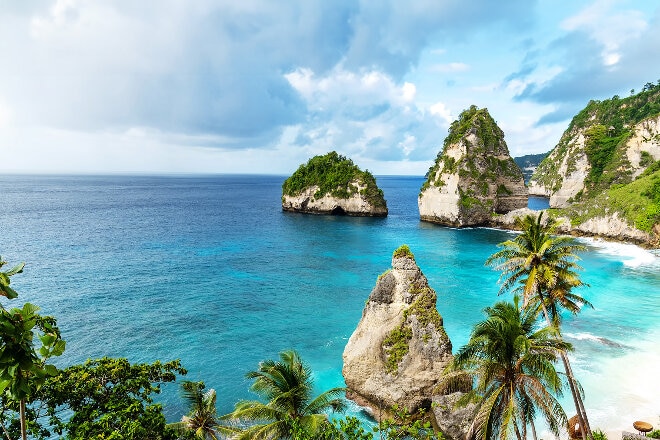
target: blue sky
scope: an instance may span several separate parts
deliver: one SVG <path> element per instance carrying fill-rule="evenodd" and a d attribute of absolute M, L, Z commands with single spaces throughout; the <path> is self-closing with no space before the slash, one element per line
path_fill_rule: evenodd
<path fill-rule="evenodd" d="M 572 116 L 592 99 L 605 99 L 660 80 L 660 5 L 657 1 L 595 0 L 369 0 L 240 0 L 141 0 L 89 1 L 77 0 L 0 2 L 0 172 L 93 173 L 248 173 L 289 174 L 311 157 L 334 149 L 375 174 L 424 174 L 441 148 L 449 123 L 471 104 L 487 108 L 504 131 L 511 155 L 546 152 L 555 145 Z"/>

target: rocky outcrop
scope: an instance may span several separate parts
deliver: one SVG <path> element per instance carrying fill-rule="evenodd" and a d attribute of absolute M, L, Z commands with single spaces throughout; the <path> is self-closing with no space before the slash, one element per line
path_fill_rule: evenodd
<path fill-rule="evenodd" d="M 530 181 L 528 185 L 528 194 L 531 196 L 538 196 L 545 197 L 549 198 L 552 194 L 551 190 L 542 185 L 535 181 Z"/>
<path fill-rule="evenodd" d="M 588 138 L 594 136 L 593 126 L 587 126 L 567 131 L 545 161 L 538 169 L 530 181 L 530 193 L 536 193 L 541 187 L 550 198 L 550 207 L 568 207 L 582 192 L 589 189 L 586 185 L 592 167 L 586 152 Z M 619 146 L 618 162 L 611 172 L 619 175 L 617 183 L 628 183 L 641 175 L 648 165 L 660 159 L 660 115 L 645 120 L 628 128 L 630 135 L 622 140 Z M 617 133 L 612 129 L 612 136 Z M 604 169 L 605 174 L 610 170 Z"/>
<path fill-rule="evenodd" d="M 429 171 L 426 181 L 422 187 L 418 200 L 419 215 L 422 220 L 455 227 L 482 225 L 489 225 L 492 214 L 503 213 L 527 206 L 527 193 L 522 172 L 511 157 L 504 139 L 504 134 L 486 110 L 473 106 L 460 114 L 459 119 L 452 123 L 442 151 Z"/>
<path fill-rule="evenodd" d="M 651 244 L 654 240 L 652 235 L 639 230 L 633 227 L 624 220 L 620 218 L 618 212 L 612 214 L 591 218 L 573 227 L 567 227 L 567 222 L 564 222 L 564 227 L 559 229 L 560 232 L 569 233 L 576 235 L 584 235 L 600 237 L 618 241 L 629 242 L 640 244 Z"/>
<path fill-rule="evenodd" d="M 345 198 L 336 197 L 329 194 L 318 197 L 319 186 L 315 185 L 305 189 L 295 196 L 283 195 L 282 200 L 282 209 L 285 211 L 315 214 L 343 215 L 356 216 L 368 216 L 383 217 L 387 215 L 388 211 L 386 206 L 379 205 L 375 205 L 364 196 L 360 191 L 364 190 L 365 186 L 361 185 L 359 181 L 349 183 L 357 189 L 349 197 Z"/>
<path fill-rule="evenodd" d="M 414 414 L 420 409 L 430 409 L 435 390 L 446 366 L 453 360 L 451 343 L 443 327 L 442 319 L 436 308 L 436 293 L 429 286 L 426 278 L 418 267 L 412 254 L 406 246 L 402 246 L 393 255 L 392 268 L 380 276 L 366 303 L 360 322 L 346 345 L 343 355 L 343 374 L 347 387 L 347 397 L 370 409 L 375 418 L 391 417 L 389 410 L 395 404 Z M 458 433 L 466 421 L 449 413 L 442 416 L 437 425 L 444 427 L 443 432 Z"/>
<path fill-rule="evenodd" d="M 372 174 L 368 171 L 362 171 L 349 159 L 333 151 L 323 156 L 316 156 L 310 159 L 307 163 L 300 166 L 293 175 L 286 179 L 282 186 L 282 207 L 284 211 L 317 214 L 361 216 L 373 216 L 382 217 L 388 214 L 387 205 L 382 192 L 378 187 Z"/>
<path fill-rule="evenodd" d="M 647 119 L 635 125 L 632 135 L 626 144 L 626 156 L 632 167 L 632 178 L 635 179 L 640 176 L 652 160 L 660 160 L 660 115 Z"/>
<path fill-rule="evenodd" d="M 629 242 L 651 247 L 656 247 L 660 238 L 660 223 L 657 230 L 650 233 L 646 233 L 632 226 L 623 219 L 621 219 L 618 213 L 614 213 L 590 218 L 576 225 L 572 225 L 569 217 L 555 217 L 558 220 L 557 233 L 578 236 L 583 236 L 598 237 L 614 241 Z M 539 211 L 534 211 L 527 208 L 523 208 L 503 215 L 494 216 L 492 222 L 492 226 L 503 229 L 516 230 L 516 219 L 531 215 L 535 217 L 539 215 Z"/>
<path fill-rule="evenodd" d="M 587 196 L 593 196 L 614 185 L 628 184 L 635 180 L 651 165 L 660 159 L 660 115 L 655 115 L 626 123 L 621 122 L 633 117 L 626 114 L 641 114 L 649 104 L 657 106 L 660 99 L 660 85 L 657 92 L 649 91 L 623 100 L 613 99 L 602 102 L 592 100 L 585 109 L 575 116 L 555 147 L 539 166 L 529 182 L 530 194 L 539 194 L 543 192 L 550 197 L 550 206 L 554 208 L 564 208 Z M 630 112 L 633 107 L 640 107 L 634 112 Z"/>
<path fill-rule="evenodd" d="M 597 236 L 622 241 L 630 241 L 646 247 L 656 247 L 660 245 L 660 238 L 656 232 L 656 225 L 660 225 L 660 194 L 659 190 L 660 170 L 660 84 L 647 83 L 640 93 L 624 98 L 616 96 L 604 101 L 591 100 L 584 109 L 575 115 L 556 146 L 538 167 L 530 181 L 530 192 L 548 196 L 553 216 L 569 218 L 571 226 L 566 226 L 565 231 L 577 235 Z"/>

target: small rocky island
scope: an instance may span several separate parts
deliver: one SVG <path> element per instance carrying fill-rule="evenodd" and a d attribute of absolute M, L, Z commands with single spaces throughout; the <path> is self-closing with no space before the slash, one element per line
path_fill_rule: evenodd
<path fill-rule="evenodd" d="M 448 438 L 462 438 L 469 423 L 470 411 L 451 411 L 458 395 L 438 395 L 435 391 L 439 384 L 445 369 L 453 360 L 451 341 L 444 330 L 442 318 L 436 308 L 436 294 L 419 268 L 408 246 L 403 245 L 393 253 L 392 268 L 379 276 L 364 308 L 360 322 L 346 345 L 343 355 L 343 374 L 347 387 L 347 397 L 360 405 L 368 408 L 376 419 L 391 417 L 389 410 L 395 405 L 415 415 L 420 409 L 428 410 L 436 425 Z"/>
<path fill-rule="evenodd" d="M 501 130 L 485 108 L 481 109 L 472 106 L 460 114 L 459 118 L 452 123 L 443 147 L 429 171 L 418 198 L 418 204 L 421 220 L 428 221 L 454 227 L 489 225 L 494 214 L 503 214 L 527 206 L 527 193 L 522 172 L 510 155 Z"/>
<path fill-rule="evenodd" d="M 307 163 L 300 166 L 282 185 L 282 209 L 286 211 L 317 214 L 384 217 L 388 214 L 387 206 L 382 190 L 377 186 L 374 176 L 368 171 L 362 171 L 349 159 L 333 151 L 325 155 L 312 157 Z"/>

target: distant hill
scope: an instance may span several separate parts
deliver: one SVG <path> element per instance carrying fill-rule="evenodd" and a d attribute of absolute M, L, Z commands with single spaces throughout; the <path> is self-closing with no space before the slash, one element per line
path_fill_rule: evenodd
<path fill-rule="evenodd" d="M 530 179 L 534 172 L 541 162 L 549 153 L 547 151 L 546 153 L 532 154 L 525 155 L 513 158 L 515 162 L 523 172 L 525 183 L 528 183 Z"/>

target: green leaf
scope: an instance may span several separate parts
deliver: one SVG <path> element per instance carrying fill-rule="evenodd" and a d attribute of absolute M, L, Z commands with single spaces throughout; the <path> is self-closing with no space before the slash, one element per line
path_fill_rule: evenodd
<path fill-rule="evenodd" d="M 58 356 L 62 355 L 65 350 L 66 342 L 63 340 L 58 340 L 54 346 L 51 352 L 51 356 Z"/>
<path fill-rule="evenodd" d="M 24 268 L 25 264 L 23 261 L 22 263 L 20 263 L 16 266 L 7 272 L 4 273 L 8 276 L 11 276 L 16 274 L 18 273 L 22 273 Z"/>
<path fill-rule="evenodd" d="M 58 374 L 58 370 L 57 369 L 54 365 L 50 364 L 48 364 L 44 366 L 44 370 L 48 376 L 55 376 Z"/>
<path fill-rule="evenodd" d="M 44 346 L 49 346 L 53 344 L 53 342 L 55 342 L 57 338 L 55 335 L 50 334 L 46 334 L 42 336 L 41 335 L 40 339 Z"/>

